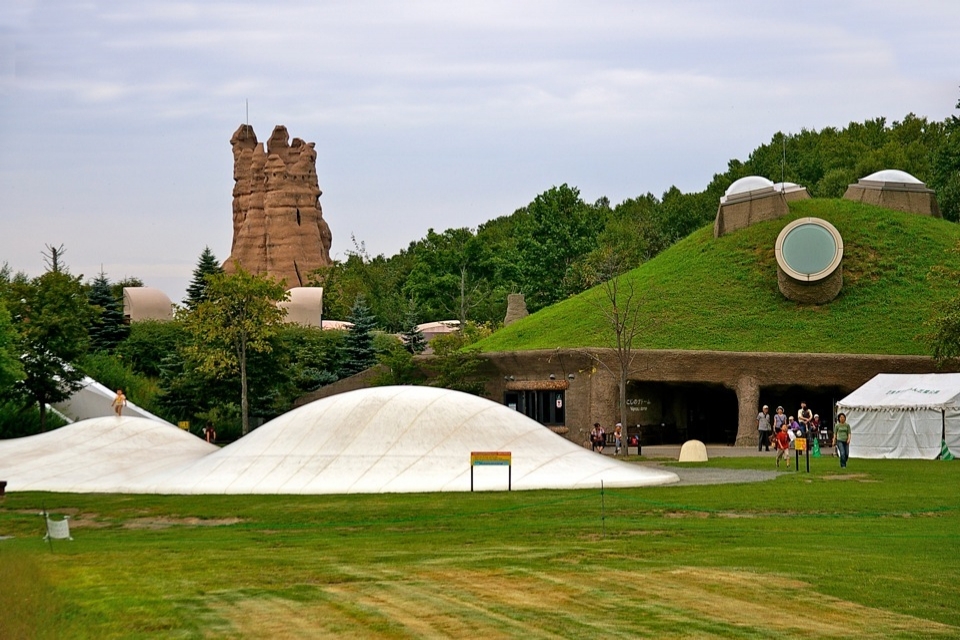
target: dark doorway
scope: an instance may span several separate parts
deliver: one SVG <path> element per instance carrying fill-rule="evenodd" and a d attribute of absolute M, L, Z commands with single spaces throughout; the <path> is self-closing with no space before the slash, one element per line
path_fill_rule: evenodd
<path fill-rule="evenodd" d="M 735 392 L 720 385 L 700 383 L 654 383 L 631 381 L 628 385 L 627 404 L 631 423 L 628 427 L 628 436 L 639 430 L 643 444 L 680 444 L 692 438 L 708 444 L 734 444 L 736 437 L 738 418 L 738 406 Z"/>

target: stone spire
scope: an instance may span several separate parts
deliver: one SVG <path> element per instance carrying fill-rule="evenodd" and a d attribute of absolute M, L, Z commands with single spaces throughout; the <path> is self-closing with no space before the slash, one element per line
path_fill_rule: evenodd
<path fill-rule="evenodd" d="M 318 185 L 315 145 L 295 137 L 290 144 L 286 127 L 278 124 L 267 142 L 265 150 L 250 125 L 242 124 L 231 138 L 234 160 L 233 221 L 233 240 L 231 254 L 223 266 L 228 273 L 233 271 L 235 262 L 251 273 L 265 273 L 285 281 L 288 288 L 306 285 L 310 271 L 332 264 L 330 253 L 332 234 L 322 214 L 319 198 L 322 193 Z"/>

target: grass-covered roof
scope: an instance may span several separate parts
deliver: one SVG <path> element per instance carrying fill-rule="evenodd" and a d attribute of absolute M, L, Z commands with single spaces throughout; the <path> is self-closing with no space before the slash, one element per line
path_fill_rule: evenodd
<path fill-rule="evenodd" d="M 960 225 L 939 219 L 898 212 L 844 200 L 816 199 L 790 203 L 790 214 L 778 220 L 760 223 L 715 240 L 711 227 L 704 227 L 622 278 L 644 293 L 642 311 L 646 328 L 633 343 L 635 348 L 703 350 L 928 355 L 931 351 L 924 339 L 925 324 L 943 304 L 959 292 L 957 280 L 932 274 L 936 265 L 960 270 L 960 255 L 954 251 L 960 240 Z M 823 305 L 802 305 L 786 299 L 778 289 L 774 246 L 778 234 L 789 221 L 808 216 L 826 219 L 838 229 L 844 239 L 843 287 L 837 299 Z M 540 311 L 496 332 L 477 346 L 486 351 L 493 351 L 612 346 L 612 332 L 598 308 L 606 298 L 603 288 L 598 287 Z"/>

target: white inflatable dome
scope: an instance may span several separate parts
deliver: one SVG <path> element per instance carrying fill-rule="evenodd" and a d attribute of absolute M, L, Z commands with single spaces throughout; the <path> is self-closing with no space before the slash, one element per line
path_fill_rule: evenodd
<path fill-rule="evenodd" d="M 663 484 L 679 481 L 675 474 L 618 461 L 591 452 L 555 434 L 538 423 L 501 404 L 464 393 L 428 387 L 396 386 L 364 389 L 324 398 L 280 416 L 233 444 L 143 488 L 148 491 L 165 493 L 306 494 L 471 491 L 471 452 L 499 451 L 512 453 L 511 483 L 513 489 L 593 488 L 603 486 L 628 487 Z M 508 467 L 474 467 L 474 481 L 476 490 L 506 490 L 508 481 Z"/>
<path fill-rule="evenodd" d="M 0 440 L 0 479 L 8 481 L 8 491 L 109 492 L 134 492 L 139 479 L 183 466 L 219 450 L 216 446 L 167 423 L 146 418 L 110 416 L 85 420 L 42 434 L 9 440 Z"/>

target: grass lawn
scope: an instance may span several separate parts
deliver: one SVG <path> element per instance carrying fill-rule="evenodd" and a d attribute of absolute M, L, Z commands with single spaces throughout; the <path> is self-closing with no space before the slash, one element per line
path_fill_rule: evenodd
<path fill-rule="evenodd" d="M 306 638 L 310 637 L 739 638 L 960 638 L 960 462 L 854 460 L 842 475 L 834 458 L 814 459 L 811 474 L 793 472 L 764 483 L 593 491 L 548 491 L 501 493 L 331 496 L 153 496 L 17 493 L 8 495 L 0 510 L 0 545 L 0 638 Z M 74 542 L 43 543 L 41 507 L 70 516 Z M 715 459 L 705 466 L 770 469 L 772 458 Z"/>
<path fill-rule="evenodd" d="M 952 222 L 889 210 L 844 200 L 816 199 L 790 202 L 790 214 L 780 219 L 759 223 L 715 240 L 711 224 L 697 231 L 623 277 L 622 292 L 631 284 L 645 296 L 640 307 L 645 323 L 633 346 L 646 349 L 702 349 L 706 350 L 928 355 L 932 352 L 922 334 L 931 331 L 925 325 L 957 295 L 956 278 L 936 277 L 936 269 L 960 270 L 960 255 L 954 250 L 960 240 L 960 226 Z M 836 227 L 844 239 L 843 287 L 837 299 L 825 305 L 802 305 L 786 299 L 778 290 L 775 245 L 778 234 L 791 220 L 809 216 L 825 219 Z M 595 288 L 546 308 L 501 329 L 475 345 L 485 351 L 500 351 L 611 346 L 610 327 L 597 308 L 607 306 L 602 289 Z"/>

